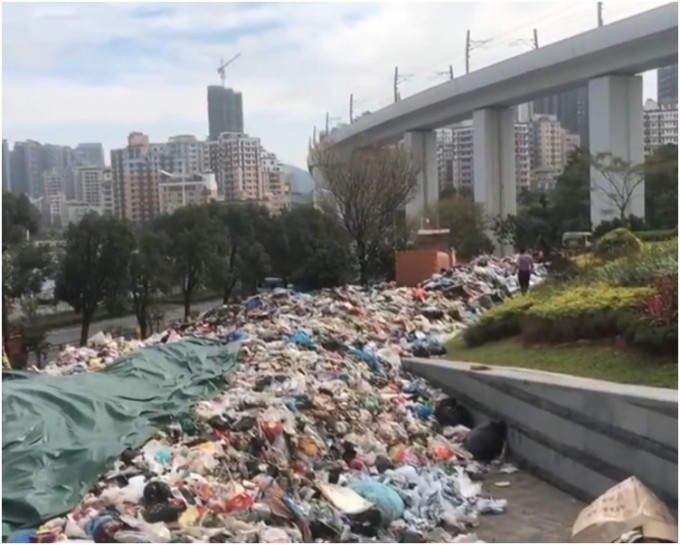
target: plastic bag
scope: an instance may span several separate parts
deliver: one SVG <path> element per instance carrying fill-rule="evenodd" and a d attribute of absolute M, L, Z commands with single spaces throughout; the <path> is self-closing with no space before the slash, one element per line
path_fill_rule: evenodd
<path fill-rule="evenodd" d="M 405 510 L 405 505 L 403 499 L 395 490 L 388 486 L 377 481 L 369 480 L 355 480 L 349 483 L 349 487 L 363 497 L 374 504 L 376 508 L 382 515 L 381 524 L 385 527 L 395 520 L 401 518 Z"/>
<path fill-rule="evenodd" d="M 488 463 L 497 458 L 501 455 L 505 443 L 506 433 L 506 424 L 503 422 L 487 422 L 472 429 L 467 435 L 464 442 L 464 447 L 471 453 L 475 460 Z"/>

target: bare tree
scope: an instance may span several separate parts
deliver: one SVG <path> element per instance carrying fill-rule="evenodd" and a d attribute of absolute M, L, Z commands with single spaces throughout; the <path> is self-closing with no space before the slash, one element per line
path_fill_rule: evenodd
<path fill-rule="evenodd" d="M 590 157 L 591 166 L 599 173 L 598 180 L 593 180 L 593 189 L 606 197 L 612 206 L 616 208 L 622 221 L 625 221 L 629 207 L 638 187 L 644 183 L 644 164 L 637 165 L 627 161 L 608 152 L 603 152 Z"/>
<path fill-rule="evenodd" d="M 378 148 L 362 148 L 346 153 L 332 149 L 322 142 L 311 150 L 311 162 L 323 179 L 326 191 L 330 194 L 335 202 L 337 211 L 344 226 L 356 244 L 356 256 L 360 270 L 361 282 L 367 284 L 368 278 L 369 250 L 371 246 L 384 242 L 395 225 L 397 214 L 413 196 L 417 181 L 418 168 L 410 155 L 401 145 Z"/>

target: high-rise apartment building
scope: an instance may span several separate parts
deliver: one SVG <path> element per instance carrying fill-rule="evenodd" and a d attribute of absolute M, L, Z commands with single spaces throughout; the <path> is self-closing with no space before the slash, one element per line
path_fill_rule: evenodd
<path fill-rule="evenodd" d="M 199 204 L 206 204 L 212 201 L 221 200 L 215 179 L 214 173 L 208 171 L 202 174 L 183 174 L 168 176 L 162 172 L 159 187 L 159 207 L 161 213 L 171 214 L 180 207 Z"/>
<path fill-rule="evenodd" d="M 447 188 L 472 192 L 474 181 L 474 158 L 473 139 L 474 129 L 472 121 L 468 120 L 457 124 L 446 130 L 438 131 L 438 139 L 437 154 L 440 188 L 440 192 Z M 531 147 L 532 137 L 529 124 L 523 123 L 515 123 L 516 175 L 517 188 L 529 187 L 531 168 Z"/>
<path fill-rule="evenodd" d="M 643 113 L 643 124 L 644 144 L 645 154 L 651 153 L 658 147 L 668 144 L 678 144 L 678 110 L 677 103 L 673 103 L 669 101 L 658 103 L 650 99 L 645 102 Z"/>
<path fill-rule="evenodd" d="M 151 144 L 147 135 L 139 132 L 132 132 L 128 137 L 128 147 L 111 151 L 112 176 L 114 187 L 114 203 L 117 215 L 134 222 L 143 222 L 151 220 L 160 213 L 159 196 L 159 183 L 161 179 L 161 170 L 168 172 L 177 172 L 178 163 L 169 152 L 166 144 Z"/>
<path fill-rule="evenodd" d="M 64 194 L 64 180 L 63 171 L 53 168 L 49 170 L 46 170 L 43 175 L 44 196 L 51 197 Z"/>
<path fill-rule="evenodd" d="M 49 171 L 55 169 L 62 172 L 72 168 L 74 158 L 73 149 L 68 146 L 64 146 L 51 144 L 44 144 L 43 147 L 45 155 L 45 170 Z"/>
<path fill-rule="evenodd" d="M 102 143 L 79 143 L 74 150 L 74 162 L 76 166 L 103 167 L 105 166 L 105 162 L 104 149 Z"/>
<path fill-rule="evenodd" d="M 244 134 L 225 132 L 220 135 L 217 140 L 209 142 L 209 161 L 211 169 L 215 174 L 219 190 L 226 200 L 250 200 L 261 201 L 264 197 L 264 178 L 261 159 L 262 148 L 260 138 L 250 137 Z"/>
<path fill-rule="evenodd" d="M 515 125 L 515 158 L 516 180 L 516 187 L 520 190 L 529 188 L 531 179 L 532 153 L 533 138 L 531 128 L 531 123 L 527 122 L 517 122 Z"/>
<path fill-rule="evenodd" d="M 66 201 L 66 197 L 64 191 L 64 170 L 53 167 L 49 170 L 44 171 L 43 176 L 44 197 L 42 201 L 43 207 L 42 211 L 48 224 L 55 227 L 60 227 L 62 218 L 63 210 Z"/>
<path fill-rule="evenodd" d="M 3 191 L 12 191 L 11 176 L 11 154 L 8 141 L 4 138 L 2 141 L 2 185 Z"/>
<path fill-rule="evenodd" d="M 206 154 L 206 143 L 198 140 L 195 136 L 191 135 L 170 136 L 167 146 L 168 153 L 178 162 L 180 169 L 185 174 L 200 174 L 204 173 L 207 167 Z"/>
<path fill-rule="evenodd" d="M 261 156 L 261 161 L 264 179 L 265 205 L 273 212 L 279 212 L 285 209 L 289 208 L 289 204 L 290 191 L 287 177 L 275 154 L 270 152 L 262 151 Z"/>
<path fill-rule="evenodd" d="M 28 183 L 26 168 L 26 147 L 21 143 L 15 142 L 14 147 L 10 154 L 10 169 L 11 189 L 14 193 L 21 194 L 29 194 Z"/>
<path fill-rule="evenodd" d="M 63 203 L 61 210 L 61 226 L 65 228 L 72 223 L 78 224 L 83 218 L 86 215 L 93 212 L 99 214 L 103 213 L 101 209 L 88 204 L 86 202 L 74 200 L 68 200 Z"/>
<path fill-rule="evenodd" d="M 572 133 L 579 135 L 581 148 L 588 149 L 589 138 L 588 103 L 588 91 L 587 87 L 582 87 L 554 95 L 543 97 L 533 101 L 533 115 L 547 114 L 556 116 L 563 128 Z"/>
<path fill-rule="evenodd" d="M 63 191 L 67 199 L 72 199 L 74 196 L 74 182 L 72 169 L 74 164 L 74 150 L 68 146 L 49 144 L 44 144 L 43 147 L 45 155 L 45 171 L 49 171 L 56 170 L 61 176 L 63 180 Z"/>
<path fill-rule="evenodd" d="M 209 130 L 209 137 L 211 141 L 216 141 L 221 134 L 225 132 L 238 133 L 244 133 L 244 123 L 242 94 L 230 88 L 225 88 L 221 86 L 209 86 L 207 91 Z"/>
<path fill-rule="evenodd" d="M 571 133 L 562 126 L 556 116 L 544 114 L 535 116 L 531 124 L 532 140 L 532 157 L 531 188 L 535 190 L 547 190 L 552 188 L 557 178 L 563 170 L 569 153 L 580 146 L 580 139 L 579 135 Z"/>
<path fill-rule="evenodd" d="M 668 103 L 677 104 L 678 100 L 678 65 L 676 64 L 660 68 L 657 71 L 657 102 L 660 104 Z"/>
<path fill-rule="evenodd" d="M 74 169 L 75 201 L 82 203 L 96 209 L 103 214 L 115 214 L 116 210 L 114 192 L 114 187 L 111 168 L 99 166 L 79 166 Z"/>
<path fill-rule="evenodd" d="M 27 194 L 32 197 L 38 197 L 44 194 L 43 172 L 46 170 L 46 162 L 45 151 L 42 145 L 38 142 L 32 140 L 28 140 L 24 142 L 16 142 L 12 153 L 11 164 L 11 177 L 13 181 L 13 191 Z"/>

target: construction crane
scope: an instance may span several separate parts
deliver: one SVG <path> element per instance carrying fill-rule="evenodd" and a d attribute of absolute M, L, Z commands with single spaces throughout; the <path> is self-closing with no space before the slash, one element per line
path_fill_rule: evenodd
<path fill-rule="evenodd" d="M 225 86 L 225 82 L 226 78 L 225 69 L 228 66 L 242 55 L 239 53 L 225 63 L 223 59 L 220 61 L 220 65 L 217 70 L 217 71 L 220 76 L 223 88 Z"/>

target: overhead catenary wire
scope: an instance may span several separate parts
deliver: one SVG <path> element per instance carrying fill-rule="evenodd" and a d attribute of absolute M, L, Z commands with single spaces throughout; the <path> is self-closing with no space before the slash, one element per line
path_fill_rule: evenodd
<path fill-rule="evenodd" d="M 417 93 L 431 86 L 432 80 L 439 80 L 448 73 L 441 70 L 445 66 L 449 66 L 449 79 L 453 79 L 452 74 L 457 63 L 466 58 L 466 51 L 461 47 L 461 53 L 441 59 L 425 68 L 411 68 L 412 73 L 407 76 L 401 74 L 396 69 L 397 83 L 396 87 L 393 80 L 391 99 L 384 95 L 380 97 L 365 97 L 364 102 L 372 104 L 371 110 L 381 109 L 401 99 L 404 91 L 399 84 L 408 82 L 407 94 Z M 570 19 L 566 24 L 575 22 L 574 17 L 588 12 L 592 14 L 593 4 L 585 4 L 582 3 L 565 8 L 561 7 L 553 10 L 534 20 L 525 22 L 495 34 L 488 38 L 481 40 L 472 40 L 470 51 L 477 49 L 488 49 L 510 35 L 522 30 L 530 30 L 533 34 L 532 38 L 519 38 L 506 45 L 527 45 L 534 49 L 538 47 L 538 30 L 546 23 L 559 20 L 562 28 L 565 24 L 565 16 Z M 615 20 L 624 15 L 629 16 L 641 10 L 636 10 L 630 14 L 630 6 L 608 11 L 611 20 Z M 603 26 L 602 2 L 597 3 L 597 26 Z"/>
<path fill-rule="evenodd" d="M 496 34 L 485 40 L 484 48 L 496 43 L 501 39 L 521 30 L 530 30 L 535 29 L 540 30 L 542 24 L 554 21 L 560 21 L 560 26 L 564 26 L 564 19 L 566 15 L 572 18 L 577 15 L 592 13 L 592 4 L 580 3 L 567 8 L 559 8 L 540 18 L 535 20 L 526 22 Z M 445 64 L 453 63 L 454 67 L 458 61 L 463 61 L 465 58 L 465 52 L 461 49 L 462 52 L 455 56 L 444 57 L 435 63 L 422 68 L 417 68 L 416 72 L 430 73 Z M 625 13 L 627 17 L 632 14 L 628 13 L 629 7 L 618 8 L 620 9 L 613 9 L 610 13 L 612 20 L 615 20 Z M 602 26 L 604 23 L 602 19 L 603 2 L 598 2 L 598 26 Z"/>

